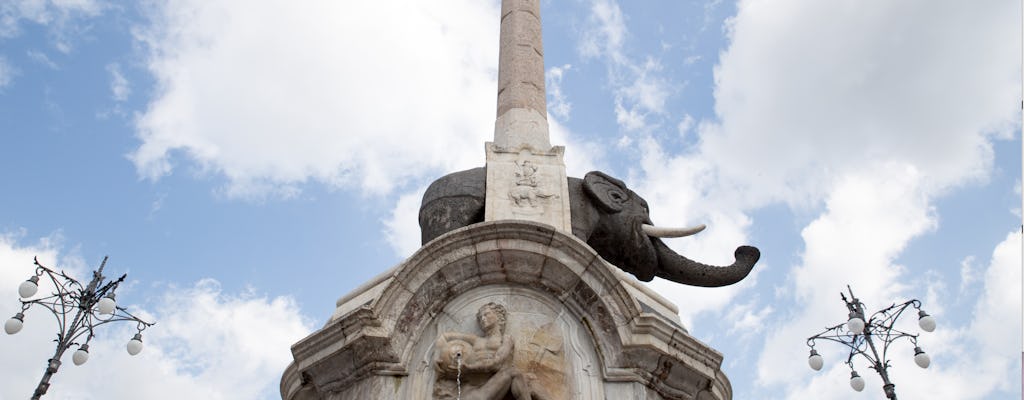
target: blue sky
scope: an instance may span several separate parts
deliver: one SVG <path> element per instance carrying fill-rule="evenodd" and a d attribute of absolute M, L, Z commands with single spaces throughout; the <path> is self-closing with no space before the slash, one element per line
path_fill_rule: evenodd
<path fill-rule="evenodd" d="M 111 327 L 99 333 L 88 364 L 61 368 L 48 397 L 63 399 L 177 398 L 272 399 L 292 343 L 326 322 L 337 298 L 407 257 L 419 246 L 416 213 L 425 185 L 447 172 L 484 165 L 483 142 L 492 138 L 497 70 L 498 2 L 381 0 L 370 2 L 205 0 L 117 2 L 98 0 L 5 0 L 0 5 L 0 291 L 0 315 L 17 312 L 16 286 L 32 273 L 32 255 L 84 277 L 107 254 L 110 274 L 130 274 L 118 300 L 159 323 L 146 333 L 146 351 L 131 359 L 122 348 L 133 332 Z M 872 310 L 915 297 L 939 320 L 939 330 L 920 339 L 934 361 L 927 371 L 912 365 L 910 343 L 895 344 L 892 374 L 901 398 L 1020 399 L 1021 293 L 1021 11 L 1019 2 L 782 0 L 776 1 L 567 0 L 542 2 L 552 143 L 564 145 L 570 176 L 598 169 L 623 179 L 650 202 L 653 220 L 660 225 L 710 225 L 697 237 L 669 241 L 672 247 L 701 261 L 724 264 L 738 244 L 758 245 L 763 257 L 750 278 L 729 288 L 703 289 L 656 281 L 651 286 L 677 304 L 692 335 L 720 350 L 737 399 L 877 398 L 882 384 L 864 365 L 857 367 L 868 383 L 864 393 L 850 391 L 840 349 L 820 346 L 827 367 L 816 374 L 807 367 L 805 338 L 845 318 L 838 294 L 849 283 Z M 29 310 L 24 332 L 0 338 L 0 399 L 23 398 L 35 385 L 52 350 L 53 322 L 40 310 Z M 118 370 L 122 385 L 96 380 Z"/>

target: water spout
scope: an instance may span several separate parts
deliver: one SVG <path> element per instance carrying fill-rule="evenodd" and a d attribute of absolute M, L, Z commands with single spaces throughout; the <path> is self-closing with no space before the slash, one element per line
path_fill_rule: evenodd
<path fill-rule="evenodd" d="M 456 353 L 457 369 L 457 400 L 461 400 L 461 377 L 462 355 L 461 351 Z"/>

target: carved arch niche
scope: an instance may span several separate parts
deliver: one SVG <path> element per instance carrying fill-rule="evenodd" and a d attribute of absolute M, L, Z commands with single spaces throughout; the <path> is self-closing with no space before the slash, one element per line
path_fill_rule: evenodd
<path fill-rule="evenodd" d="M 507 310 L 505 333 L 514 339 L 513 363 L 516 370 L 529 375 L 554 399 L 604 399 L 602 364 L 597 348 L 618 348 L 611 343 L 619 341 L 617 327 L 628 322 L 622 310 L 635 308 L 622 303 L 630 298 L 624 289 L 610 296 L 619 282 L 611 270 L 584 243 L 539 224 L 503 221 L 483 224 L 452 232 L 427 245 L 396 272 L 395 282 L 405 282 L 404 291 L 386 290 L 376 304 L 397 311 L 384 319 L 395 320 L 393 342 L 408 374 L 401 398 L 423 400 L 439 398 L 434 394 L 439 382 L 437 367 L 437 338 L 445 332 L 485 335 L 477 321 L 477 314 L 483 304 L 498 303 Z M 606 333 L 597 341 L 605 341 L 603 346 L 595 342 L 594 330 Z"/>
<path fill-rule="evenodd" d="M 529 384 L 537 386 L 551 399 L 604 399 L 599 359 L 587 328 L 554 296 L 523 285 L 488 285 L 473 289 L 458 296 L 444 306 L 440 313 L 430 322 L 410 352 L 408 399 L 447 399 L 443 392 L 454 392 L 455 379 L 440 377 L 436 366 L 440 351 L 435 340 L 447 331 L 483 336 L 476 317 L 483 304 L 495 303 L 503 306 L 507 312 L 505 333 L 515 342 L 512 363 L 516 371 L 529 376 Z M 463 393 L 472 390 L 472 377 L 462 376 Z M 499 399 L 515 399 L 509 394 Z"/>
<path fill-rule="evenodd" d="M 546 225 L 522 221 L 495 221 L 471 225 L 436 238 L 401 264 L 339 300 L 335 314 L 325 327 L 292 346 L 295 361 L 282 376 L 282 398 L 293 400 L 404 399 L 422 400 L 435 399 L 437 338 L 445 332 L 485 335 L 475 316 L 483 304 L 494 302 L 506 307 L 507 334 L 515 339 L 515 368 L 534 375 L 555 399 L 602 400 L 606 398 L 678 399 L 731 399 L 731 388 L 720 368 L 722 355 L 691 337 L 679 323 L 675 308 L 598 257 L 594 251 L 575 237 L 555 230 Z"/>

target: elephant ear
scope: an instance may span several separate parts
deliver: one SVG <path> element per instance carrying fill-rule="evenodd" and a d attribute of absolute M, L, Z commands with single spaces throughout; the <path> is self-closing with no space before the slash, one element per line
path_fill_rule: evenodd
<path fill-rule="evenodd" d="M 585 174 L 583 187 L 587 194 L 593 198 L 595 204 L 608 213 L 616 213 L 621 212 L 630 199 L 630 194 L 624 183 L 617 179 L 598 171 L 593 171 Z"/>

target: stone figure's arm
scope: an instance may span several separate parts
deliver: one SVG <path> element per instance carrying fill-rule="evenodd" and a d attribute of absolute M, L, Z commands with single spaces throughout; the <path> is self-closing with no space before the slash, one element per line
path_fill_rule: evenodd
<path fill-rule="evenodd" d="M 448 371 L 455 371 L 458 367 L 458 359 L 455 354 L 451 354 L 452 351 L 459 351 L 452 348 L 453 344 L 452 341 L 463 342 L 460 346 L 471 346 L 470 344 L 480 339 L 475 335 L 452 332 L 447 332 L 439 335 L 435 343 L 435 357 L 434 361 L 438 370 L 443 372 Z M 471 355 L 471 353 L 464 353 L 462 359 L 464 363 Z M 471 352 L 472 348 L 469 347 L 462 350 Z"/>
<path fill-rule="evenodd" d="M 452 340 L 460 340 L 465 341 L 469 343 L 473 343 L 479 339 L 479 336 L 476 335 L 458 332 L 444 332 L 438 339 L 437 343 L 439 345 L 444 342 Z"/>

